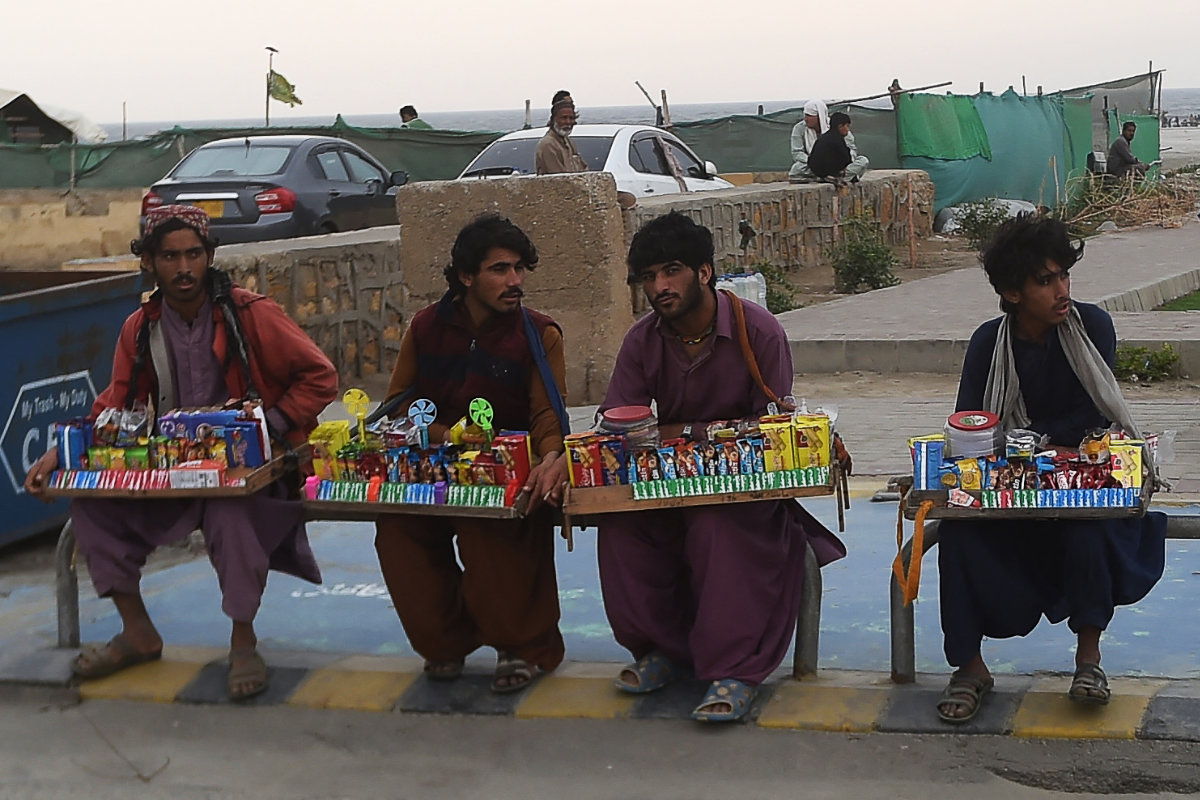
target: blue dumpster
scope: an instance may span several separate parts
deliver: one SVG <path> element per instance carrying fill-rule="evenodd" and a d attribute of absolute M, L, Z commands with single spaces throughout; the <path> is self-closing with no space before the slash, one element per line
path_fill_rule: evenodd
<path fill-rule="evenodd" d="M 0 271 L 0 334 L 4 343 L 0 354 L 0 547 L 64 523 L 68 506 L 64 500 L 48 505 L 27 495 L 22 486 L 30 465 L 50 447 L 54 423 L 88 414 L 96 396 L 109 382 L 115 345 L 123 321 L 138 305 L 142 282 L 141 272 L 30 272 Z"/>

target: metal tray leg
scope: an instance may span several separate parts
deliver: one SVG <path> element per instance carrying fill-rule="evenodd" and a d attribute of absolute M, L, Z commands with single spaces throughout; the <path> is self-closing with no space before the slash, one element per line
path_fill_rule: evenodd
<path fill-rule="evenodd" d="M 896 579 L 894 573 L 889 572 L 890 603 L 891 670 L 893 683 L 915 683 L 915 627 L 913 606 L 904 604 L 903 591 Z M 938 542 L 938 520 L 926 521 L 924 536 L 924 555 Z M 912 538 L 905 542 L 902 551 L 902 562 L 906 571 L 912 559 Z"/>

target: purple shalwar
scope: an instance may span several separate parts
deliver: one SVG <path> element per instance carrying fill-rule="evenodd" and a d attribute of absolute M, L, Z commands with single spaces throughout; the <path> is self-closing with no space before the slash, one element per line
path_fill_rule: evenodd
<path fill-rule="evenodd" d="M 708 506 L 602 515 L 599 523 L 598 554 L 601 585 L 608 619 L 618 642 L 638 659 L 657 649 L 679 664 L 690 666 L 702 680 L 734 678 L 749 684 L 760 684 L 782 663 L 792 638 L 803 584 L 806 545 L 810 544 L 820 565 L 845 556 L 845 545 L 794 501 L 766 501 L 728 506 Z M 715 333 L 693 361 L 675 335 L 653 313 L 637 322 L 625 336 L 602 408 L 657 403 L 660 424 L 697 423 L 762 415 L 768 402 L 750 373 L 739 346 L 729 299 L 718 291 Z M 748 336 L 764 381 L 781 397 L 791 393 L 793 368 L 789 345 L 779 323 L 765 308 L 744 302 Z"/>
<path fill-rule="evenodd" d="M 248 497 L 174 500 L 73 500 L 70 512 L 78 546 L 86 561 L 97 595 L 104 597 L 114 592 L 137 593 L 145 559 L 156 547 L 178 541 L 197 528 L 201 530 L 223 594 L 222 610 L 235 622 L 252 622 L 257 612 L 270 568 L 317 583 L 322 579 L 305 534 L 302 503 L 288 499 L 287 487 L 281 480 Z M 163 303 L 161 321 L 179 407 L 217 405 L 229 400 L 221 366 L 213 353 L 214 325 L 210 301 L 201 309 L 190 326 L 168 305 Z M 267 413 L 273 425 L 282 432 L 289 423 L 273 409 Z"/>

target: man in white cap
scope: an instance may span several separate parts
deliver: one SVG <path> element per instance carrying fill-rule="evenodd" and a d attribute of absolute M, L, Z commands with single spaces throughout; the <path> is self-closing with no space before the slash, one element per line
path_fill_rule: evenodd
<path fill-rule="evenodd" d="M 791 152 L 793 163 L 789 173 L 789 181 L 793 183 L 819 182 L 820 178 L 809 168 L 808 160 L 817 139 L 829 130 L 829 113 L 826 104 L 820 100 L 810 100 L 804 104 L 804 118 L 794 126 L 791 135 Z M 851 162 L 845 169 L 844 177 L 852 182 L 857 180 L 869 169 L 869 160 L 858 152 L 851 132 L 845 138 L 845 144 L 850 150 Z"/>

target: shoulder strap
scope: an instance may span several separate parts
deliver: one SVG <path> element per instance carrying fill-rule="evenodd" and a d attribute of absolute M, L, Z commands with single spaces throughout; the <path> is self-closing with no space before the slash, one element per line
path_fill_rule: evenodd
<path fill-rule="evenodd" d="M 755 356 L 750 344 L 745 318 L 744 308 L 740 297 L 725 289 L 719 290 L 727 297 L 731 305 L 735 321 L 735 333 L 746 365 L 756 383 L 769 401 L 775 403 L 782 408 L 790 404 L 784 402 L 764 381 Z"/>
<path fill-rule="evenodd" d="M 523 317 L 525 331 L 534 360 L 537 365 L 550 402 L 559 421 L 561 433 L 565 438 L 570 432 L 570 424 L 564 401 L 549 364 L 540 333 L 527 310 L 522 306 L 521 312 Z"/>

